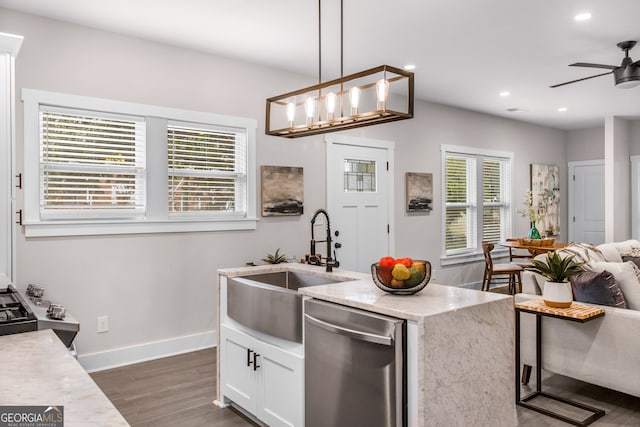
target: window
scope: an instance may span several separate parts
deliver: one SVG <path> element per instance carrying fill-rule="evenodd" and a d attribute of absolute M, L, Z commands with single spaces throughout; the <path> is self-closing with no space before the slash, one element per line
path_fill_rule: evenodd
<path fill-rule="evenodd" d="M 257 220 L 255 216 L 255 120 L 137 104 L 24 89 L 22 94 L 25 112 L 25 203 L 24 220 L 26 237 L 42 236 L 254 229 Z"/>
<path fill-rule="evenodd" d="M 469 261 L 477 259 L 481 256 L 481 241 L 496 243 L 504 240 L 512 234 L 511 175 L 512 153 L 481 150 L 465 147 L 442 146 L 443 193 L 443 264 Z"/>
<path fill-rule="evenodd" d="M 102 115 L 92 112 L 86 112 L 42 106 L 40 110 L 40 166 L 40 215 L 42 219 L 65 218 L 120 218 L 144 216 L 145 202 L 145 158 L 144 154 L 145 128 L 144 118 Z"/>
<path fill-rule="evenodd" d="M 246 176 L 246 142 L 243 134 L 238 130 L 195 127 L 187 125 L 169 124 L 167 133 L 168 147 L 168 209 L 170 214 L 218 212 L 233 212 L 242 211 L 244 206 L 244 191 Z"/>
<path fill-rule="evenodd" d="M 344 159 L 344 192 L 376 192 L 376 162 L 374 161 L 350 159 Z"/>

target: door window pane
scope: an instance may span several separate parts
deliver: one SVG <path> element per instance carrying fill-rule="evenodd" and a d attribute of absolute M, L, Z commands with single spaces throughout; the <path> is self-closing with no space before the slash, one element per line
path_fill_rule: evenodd
<path fill-rule="evenodd" d="M 376 192 L 376 162 L 374 161 L 348 159 L 344 159 L 344 192 Z"/>

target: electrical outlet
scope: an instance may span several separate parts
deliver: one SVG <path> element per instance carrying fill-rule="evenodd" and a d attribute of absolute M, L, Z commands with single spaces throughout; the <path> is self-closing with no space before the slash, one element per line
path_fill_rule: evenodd
<path fill-rule="evenodd" d="M 109 327 L 108 316 L 101 316 L 97 317 L 97 332 L 100 333 L 104 333 L 109 331 Z"/>
<path fill-rule="evenodd" d="M 436 269 L 434 268 L 432 268 L 431 273 L 431 280 L 436 279 L 437 275 L 436 277 Z"/>

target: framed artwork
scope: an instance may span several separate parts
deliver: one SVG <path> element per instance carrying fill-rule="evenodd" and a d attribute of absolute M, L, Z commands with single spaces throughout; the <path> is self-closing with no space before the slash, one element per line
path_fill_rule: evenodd
<path fill-rule="evenodd" d="M 542 218 L 536 222 L 536 226 L 540 232 L 548 236 L 554 236 L 560 234 L 560 186 L 559 167 L 555 165 L 531 164 L 531 179 L 532 205 L 538 212 Z"/>
<path fill-rule="evenodd" d="M 408 172 L 405 174 L 406 184 L 406 212 L 430 212 L 433 208 L 433 178 L 432 173 L 420 173 Z"/>
<path fill-rule="evenodd" d="M 303 202 L 304 190 L 303 167 L 273 166 L 267 166 L 263 165 L 261 168 L 261 204 L 262 216 L 290 216 L 303 214 Z"/>

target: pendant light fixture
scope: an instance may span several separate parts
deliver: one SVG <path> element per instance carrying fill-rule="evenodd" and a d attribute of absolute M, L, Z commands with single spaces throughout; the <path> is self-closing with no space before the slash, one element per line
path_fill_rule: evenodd
<path fill-rule="evenodd" d="M 344 76 L 343 69 L 343 0 L 340 0 L 340 78 L 322 83 L 321 72 L 322 59 L 321 50 L 322 33 L 321 16 L 321 0 L 318 0 L 319 48 L 319 84 L 266 99 L 266 118 L 265 133 L 271 135 L 292 138 L 318 134 L 412 118 L 414 105 L 414 73 L 387 65 L 383 65 L 353 74 Z"/>

